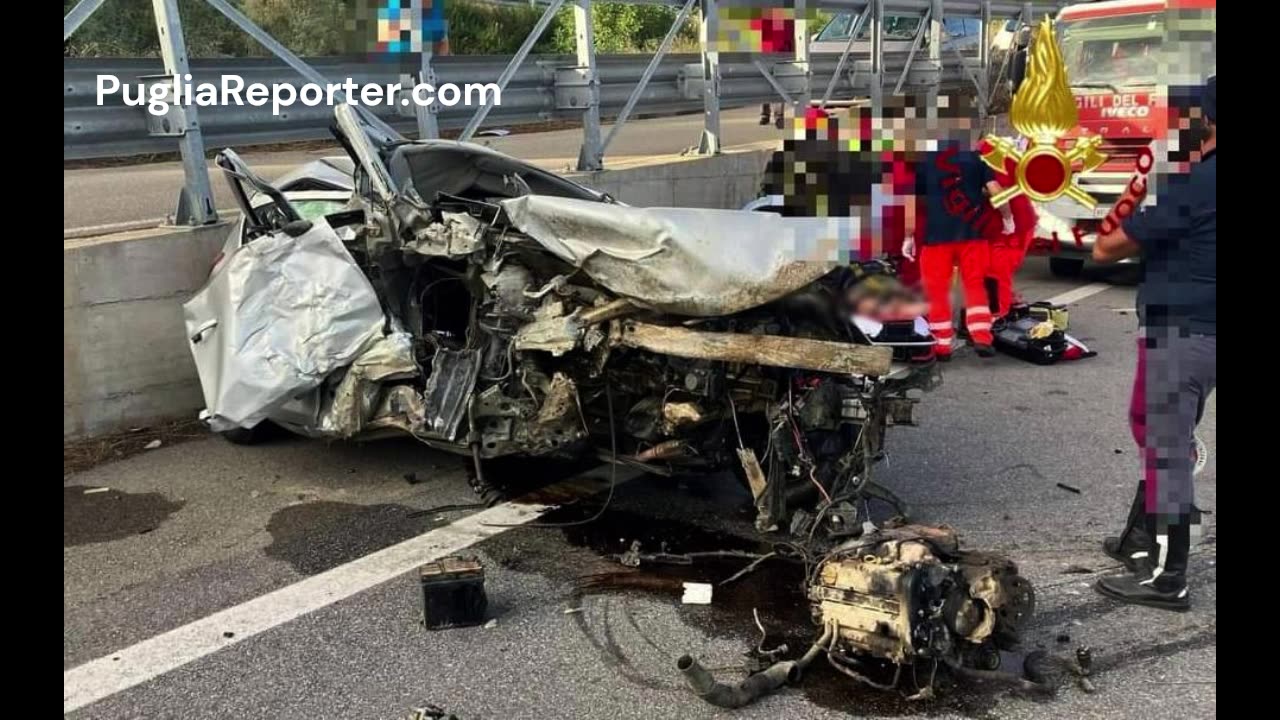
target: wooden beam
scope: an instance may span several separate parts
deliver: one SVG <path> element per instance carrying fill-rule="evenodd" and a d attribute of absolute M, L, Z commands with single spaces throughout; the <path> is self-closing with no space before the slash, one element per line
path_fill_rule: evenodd
<path fill-rule="evenodd" d="M 888 374 L 892 357 L 891 348 L 781 336 L 707 332 L 678 327 L 661 326 L 632 321 L 621 323 L 616 339 L 621 345 L 679 357 L 812 370 L 823 372 L 880 376 Z"/>

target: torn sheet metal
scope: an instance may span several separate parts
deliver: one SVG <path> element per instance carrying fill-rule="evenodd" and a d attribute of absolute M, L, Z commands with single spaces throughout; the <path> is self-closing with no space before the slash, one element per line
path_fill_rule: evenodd
<path fill-rule="evenodd" d="M 479 351 L 465 349 L 456 351 L 440 348 L 433 359 L 431 372 L 424 392 L 426 406 L 431 409 L 426 433 L 450 441 L 456 440 L 459 427 L 466 414 L 479 371 L 481 360 Z"/>
<path fill-rule="evenodd" d="M 443 212 L 441 222 L 431 223 L 416 233 L 414 241 L 405 244 L 404 250 L 427 256 L 462 256 L 471 254 L 483 247 L 483 235 L 480 221 L 465 213 Z"/>
<path fill-rule="evenodd" d="M 562 372 L 556 372 L 553 377 L 547 390 L 545 398 L 536 418 L 536 423 L 549 425 L 557 422 L 567 417 L 576 410 L 578 394 L 576 385 L 572 379 Z"/>
<path fill-rule="evenodd" d="M 377 339 L 347 370 L 335 390 L 331 401 L 320 419 L 319 428 L 327 434 L 348 438 L 361 432 L 379 409 L 378 401 L 385 381 L 410 378 L 419 373 L 414 357 L 412 336 L 404 332 L 398 332 Z M 412 409 L 412 405 L 405 405 L 406 409 Z M 420 399 L 416 405 L 422 406 Z"/>
<path fill-rule="evenodd" d="M 543 302 L 533 313 L 534 320 L 524 325 L 517 331 L 514 341 L 516 350 L 539 350 L 549 352 L 554 356 L 560 356 L 575 348 L 583 327 L 576 310 L 566 315 L 565 304 L 558 299 L 552 298 Z"/>
<path fill-rule="evenodd" d="M 259 238 L 236 249 L 195 296 L 183 306 L 188 339 L 200 377 L 212 429 L 217 431 L 254 426 L 279 406 L 317 386 L 334 371 L 348 365 L 381 335 L 385 317 L 373 288 L 328 224 L 318 219 L 307 232 L 295 238 L 282 232 Z"/>
<path fill-rule="evenodd" d="M 637 208 L 558 197 L 533 195 L 500 201 L 513 225 L 560 258 L 580 268 L 611 291 L 657 310 L 695 316 L 711 316 L 735 313 L 772 301 L 808 284 L 829 272 L 840 262 L 849 262 L 849 239 L 856 236 L 857 218 L 785 218 L 776 214 L 733 210 L 682 208 Z"/>

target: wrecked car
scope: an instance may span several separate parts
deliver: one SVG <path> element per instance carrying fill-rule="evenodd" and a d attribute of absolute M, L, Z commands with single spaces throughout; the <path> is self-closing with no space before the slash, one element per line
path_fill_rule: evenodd
<path fill-rule="evenodd" d="M 1011 562 L 962 549 L 951 531 L 906 524 L 904 504 L 873 478 L 889 426 L 913 425 L 920 395 L 941 382 L 932 355 L 918 352 L 934 344 L 917 303 L 894 282 L 892 268 L 872 258 L 841 259 L 848 219 L 788 217 L 765 211 L 635 207 L 488 148 L 454 141 L 412 141 L 375 132 L 348 106 L 337 107 L 335 133 L 351 158 L 302 168 L 274 184 L 261 179 L 229 149 L 217 157 L 243 213 L 204 287 L 184 306 L 186 329 L 207 404 L 202 416 L 212 429 L 244 442 L 273 424 L 309 437 L 364 440 L 400 435 L 472 459 L 479 477 L 485 460 L 507 456 L 591 457 L 661 475 L 695 475 L 731 470 L 752 494 L 758 531 L 789 533 L 804 575 L 818 641 L 800 660 L 780 663 L 736 687 L 719 684 L 691 657 L 680 658 L 679 668 L 699 694 L 712 702 L 734 707 L 795 679 L 818 654 L 851 678 L 882 688 L 897 686 L 904 667 L 928 673 L 927 689 L 939 668 L 992 673 L 1033 610 L 1034 595 Z M 871 522 L 870 502 L 886 502 L 898 517 L 878 527 Z"/>
<path fill-rule="evenodd" d="M 481 462 L 506 455 L 596 457 L 665 475 L 732 469 L 756 499 L 759 528 L 842 540 L 858 534 L 869 499 L 885 500 L 904 513 L 899 499 L 871 480 L 872 468 L 883 456 L 886 427 L 913 423 L 918 395 L 941 379 L 934 364 L 912 362 L 884 328 L 904 324 L 904 337 L 920 345 L 918 319 L 854 322 L 847 298 L 866 274 L 837 259 L 843 230 L 823 218 L 785 218 L 771 213 L 683 208 L 637 208 L 486 147 L 444 140 L 414 142 L 377 133 L 350 108 L 339 106 L 334 131 L 351 160 L 292 172 L 286 188 L 261 180 L 229 149 L 217 158 L 244 213 L 205 286 L 184 306 L 188 338 L 202 384 L 209 427 L 244 442 L 269 424 L 311 437 L 363 440 L 398 434 Z M 341 206 L 305 213 L 295 197 L 305 191 L 350 193 Z"/>

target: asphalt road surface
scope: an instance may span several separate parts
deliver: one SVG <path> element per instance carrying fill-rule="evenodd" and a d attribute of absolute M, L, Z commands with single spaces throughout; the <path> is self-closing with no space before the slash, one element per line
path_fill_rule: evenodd
<path fill-rule="evenodd" d="M 1181 614 L 1119 605 L 1094 594 L 1089 584 L 1116 566 L 1097 549 L 1102 536 L 1121 524 L 1138 472 L 1125 414 L 1135 352 L 1134 288 L 1121 277 L 1092 275 L 1073 283 L 1050 278 L 1042 260 L 1032 260 L 1021 282 L 1030 299 L 1069 294 L 1072 330 L 1100 356 L 1044 368 L 1002 356 L 986 362 L 965 351 L 944 369 L 944 383 L 918 407 L 922 427 L 889 430 L 889 463 L 877 476 L 908 502 L 917 521 L 952 524 L 968 547 L 1007 553 L 1037 588 L 1037 607 L 1026 645 L 1066 655 L 1084 644 L 1094 648 L 1095 694 L 1068 684 L 1052 698 L 1027 697 L 1000 687 L 959 685 L 921 703 L 855 685 L 818 663 L 801 683 L 737 712 L 718 711 L 692 695 L 675 670 L 675 658 L 690 651 L 722 679 L 738 681 L 745 651 L 761 642 L 751 612 L 758 608 L 770 641 L 804 642 L 806 612 L 787 566 L 766 567 L 729 587 L 717 587 L 710 606 L 682 605 L 680 579 L 726 577 L 737 565 L 695 568 L 641 567 L 638 580 L 615 580 L 620 565 L 611 557 L 635 539 L 674 551 L 753 547 L 748 498 L 728 476 L 673 481 L 646 476 L 623 482 L 600 520 L 575 528 L 501 527 L 505 523 L 584 516 L 603 496 L 583 499 L 578 507 L 544 514 L 551 504 L 603 488 L 601 481 L 501 505 L 480 515 L 445 511 L 410 518 L 411 511 L 473 500 L 459 460 L 406 440 L 360 445 L 288 439 L 249 449 L 211 438 L 161 448 L 64 478 L 64 709 L 70 718 L 397 718 L 430 703 L 463 718 L 814 718 L 865 717 L 1032 718 L 1209 717 L 1216 714 L 1216 514 L 1210 516 L 1189 568 L 1194 610 Z M 491 626 L 428 632 L 422 626 L 417 563 L 457 551 L 476 553 L 485 564 Z M 1216 465 L 1212 459 L 1197 482 L 1199 505 L 1216 509 Z M 520 462 L 493 469 L 504 477 L 569 472 Z M 1199 434 L 1216 449 L 1216 402 L 1212 399 Z"/>
<path fill-rule="evenodd" d="M 64 230 L 112 225 L 147 220 L 159 222 L 174 212 L 184 173 L 180 161 L 109 167 L 64 169 Z M 697 143 L 703 122 L 701 113 L 680 116 L 629 121 L 609 147 L 604 167 L 641 157 L 677 153 Z M 580 128 L 501 137 L 477 137 L 476 141 L 555 172 L 573 171 L 583 135 Z M 784 137 L 785 131 L 759 124 L 759 107 L 726 110 L 721 116 L 722 142 L 726 148 Z M 320 157 L 345 154 L 335 143 L 331 148 L 302 151 L 258 152 L 247 150 L 239 154 L 261 176 L 271 179 L 301 164 Z M 210 176 L 218 210 L 234 210 L 235 204 L 217 167 L 209 160 Z M 612 124 L 604 125 L 602 136 L 607 136 Z"/>

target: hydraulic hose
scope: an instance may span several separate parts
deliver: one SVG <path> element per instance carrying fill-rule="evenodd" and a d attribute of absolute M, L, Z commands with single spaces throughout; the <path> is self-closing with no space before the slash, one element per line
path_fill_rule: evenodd
<path fill-rule="evenodd" d="M 689 655 L 680 656 L 676 666 L 682 673 L 691 689 L 705 701 L 718 707 L 730 709 L 743 707 L 789 683 L 793 684 L 799 681 L 805 668 L 824 650 L 834 631 L 829 625 L 800 660 L 778 662 L 761 672 L 750 676 L 735 686 L 718 682 L 696 659 Z"/>

